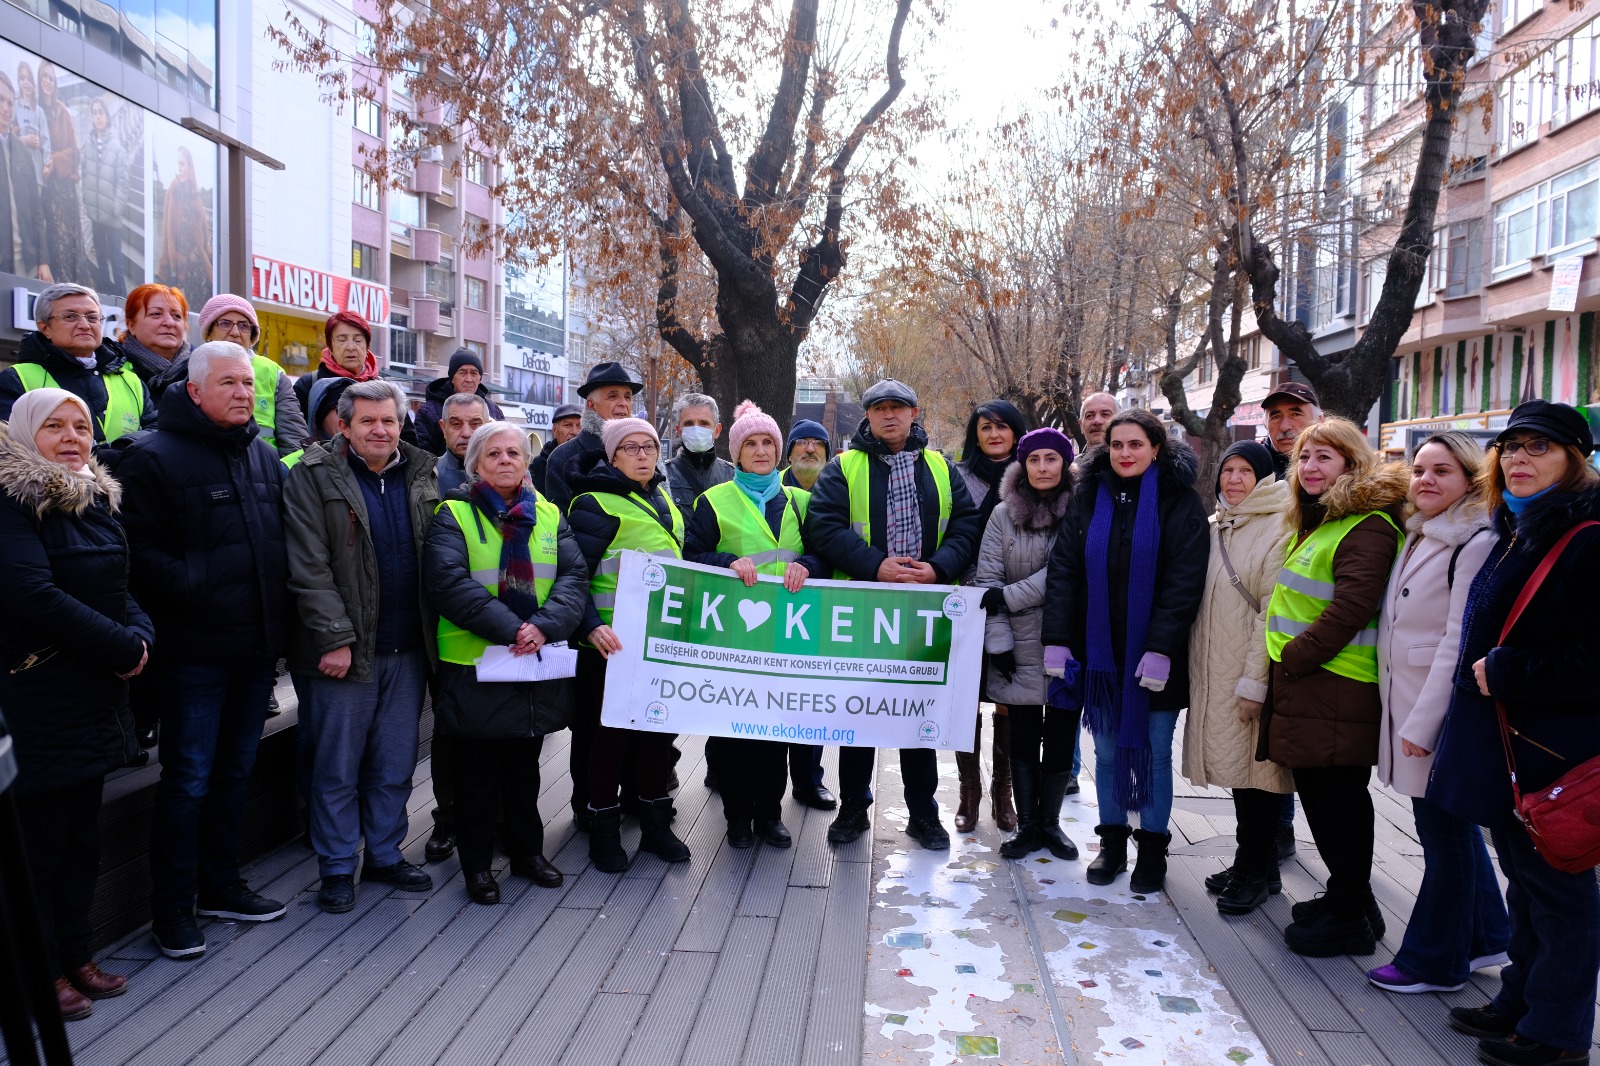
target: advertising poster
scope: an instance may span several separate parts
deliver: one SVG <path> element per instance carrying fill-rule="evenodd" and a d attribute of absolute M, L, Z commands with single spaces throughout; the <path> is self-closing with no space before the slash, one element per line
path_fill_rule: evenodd
<path fill-rule="evenodd" d="M 750 589 L 730 571 L 627 551 L 623 552 L 613 627 L 624 649 L 609 660 L 601 721 L 610 727 L 827 745 L 972 750 L 985 617 L 979 605 L 981 590 L 949 586 L 813 580 L 791 595 L 777 578 L 764 576 Z"/>

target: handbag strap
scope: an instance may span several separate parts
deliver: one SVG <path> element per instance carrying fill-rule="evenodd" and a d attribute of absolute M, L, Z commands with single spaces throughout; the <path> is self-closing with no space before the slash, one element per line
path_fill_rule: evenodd
<path fill-rule="evenodd" d="M 1224 540 L 1219 529 L 1217 543 L 1222 564 L 1228 576 L 1229 582 L 1247 602 L 1253 611 L 1259 613 L 1261 609 L 1261 604 L 1258 598 L 1249 592 L 1243 585 L 1234 568 Z"/>
<path fill-rule="evenodd" d="M 1569 544 L 1578 533 L 1589 527 L 1600 526 L 1600 521 L 1586 520 L 1575 525 L 1564 533 L 1544 556 L 1517 597 L 1502 628 L 1498 644 L 1503 645 L 1522 614 L 1542 585 Z M 1522 796 L 1518 783 L 1510 737 L 1510 729 L 1503 702 L 1497 698 L 1495 702 L 1503 746 L 1514 797 L 1515 809 L 1520 812 Z"/>

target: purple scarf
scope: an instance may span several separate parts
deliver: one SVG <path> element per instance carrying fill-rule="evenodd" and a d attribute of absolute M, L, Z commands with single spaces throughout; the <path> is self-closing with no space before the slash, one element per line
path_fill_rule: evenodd
<path fill-rule="evenodd" d="M 1115 737 L 1113 797 L 1127 811 L 1139 810 L 1149 800 L 1152 756 L 1149 738 L 1149 692 L 1137 683 L 1133 672 L 1144 651 L 1154 594 L 1160 539 L 1158 473 L 1154 462 L 1141 477 L 1128 571 L 1126 625 L 1122 667 L 1117 666 L 1111 635 L 1108 559 L 1115 506 L 1105 476 L 1100 479 L 1093 518 L 1085 542 L 1085 568 L 1088 590 L 1086 625 L 1087 658 L 1083 716 L 1097 743 Z"/>
<path fill-rule="evenodd" d="M 500 493 L 485 481 L 479 480 L 470 489 L 470 500 L 482 513 L 493 518 L 502 543 L 497 597 L 521 619 L 526 621 L 538 610 L 539 604 L 534 584 L 535 572 L 531 557 L 530 545 L 536 522 L 536 495 L 525 483 L 509 508 Z"/>

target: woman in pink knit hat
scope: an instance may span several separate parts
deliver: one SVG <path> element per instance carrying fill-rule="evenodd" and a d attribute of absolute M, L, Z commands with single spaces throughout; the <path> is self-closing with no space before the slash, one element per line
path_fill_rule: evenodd
<path fill-rule="evenodd" d="M 264 439 L 275 447 L 280 457 L 286 457 L 302 449 L 308 437 L 307 421 L 293 387 L 293 383 L 274 361 L 253 351 L 260 336 L 259 323 L 253 306 L 241 296 L 226 293 L 214 296 L 206 302 L 199 314 L 199 331 L 203 341 L 232 341 L 251 351 L 257 383 L 255 417 Z"/>
<path fill-rule="evenodd" d="M 790 593 L 798 592 L 807 578 L 825 575 L 821 560 L 806 553 L 802 532 L 810 497 L 806 490 L 782 485 L 780 469 L 784 436 L 776 421 L 749 400 L 738 406 L 728 440 L 736 468 L 733 480 L 707 489 L 696 501 L 687 532 L 684 557 L 692 562 L 729 568 L 748 586 L 754 586 L 760 573 L 779 579 Z M 783 822 L 781 808 L 787 773 L 788 745 L 777 741 L 712 737 L 707 740 L 707 756 L 722 795 L 729 843 L 738 848 L 750 848 L 758 837 L 773 847 L 789 848 L 792 837 Z"/>

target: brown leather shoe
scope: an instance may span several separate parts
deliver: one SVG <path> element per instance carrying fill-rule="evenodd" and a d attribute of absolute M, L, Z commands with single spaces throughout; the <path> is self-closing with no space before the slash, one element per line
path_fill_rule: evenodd
<path fill-rule="evenodd" d="M 91 960 L 83 965 L 67 972 L 66 977 L 70 984 L 81 993 L 91 999 L 103 999 L 117 996 L 126 991 L 127 981 L 126 976 L 107 973 Z"/>
<path fill-rule="evenodd" d="M 540 854 L 524 860 L 512 859 L 509 864 L 511 874 L 529 879 L 541 887 L 552 888 L 562 886 L 564 879 L 563 874 L 548 861 L 544 855 Z"/>
<path fill-rule="evenodd" d="M 55 984 L 59 1010 L 64 1021 L 80 1020 L 91 1016 L 93 1007 L 90 1000 L 70 984 L 67 978 L 63 976 L 56 979 Z"/>
<path fill-rule="evenodd" d="M 485 905 L 497 905 L 500 901 L 500 891 L 498 883 L 491 872 L 487 871 L 480 873 L 467 875 L 467 892 L 473 902 Z"/>

